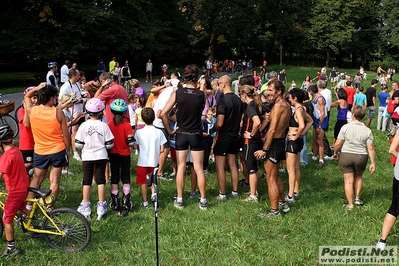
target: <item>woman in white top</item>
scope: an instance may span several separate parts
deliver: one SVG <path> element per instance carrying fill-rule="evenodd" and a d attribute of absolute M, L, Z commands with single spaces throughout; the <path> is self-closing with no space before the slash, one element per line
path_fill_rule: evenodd
<path fill-rule="evenodd" d="M 338 152 L 341 151 L 339 162 L 340 169 L 344 176 L 344 189 L 348 203 L 345 207 L 349 210 L 353 210 L 353 204 L 359 206 L 363 205 L 360 195 L 362 184 L 362 175 L 367 166 L 368 156 L 370 156 L 371 162 L 369 169 L 371 175 L 375 170 L 375 151 L 373 143 L 373 136 L 371 130 L 361 122 L 365 115 L 366 111 L 366 106 L 355 105 L 352 110 L 352 119 L 351 123 L 344 125 L 340 131 L 334 146 L 334 159 L 338 160 Z M 353 194 L 355 194 L 355 200 L 353 200 Z"/>

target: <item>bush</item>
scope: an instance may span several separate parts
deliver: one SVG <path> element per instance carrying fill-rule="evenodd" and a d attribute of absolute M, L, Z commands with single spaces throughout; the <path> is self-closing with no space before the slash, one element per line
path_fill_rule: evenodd
<path fill-rule="evenodd" d="M 395 69 L 399 69 L 399 62 L 394 59 L 391 57 L 390 57 L 383 58 L 385 59 L 381 61 L 381 60 L 370 62 L 369 66 L 371 71 L 376 71 L 379 66 L 382 66 L 383 69 L 387 71 L 387 69 L 391 68 Z"/>

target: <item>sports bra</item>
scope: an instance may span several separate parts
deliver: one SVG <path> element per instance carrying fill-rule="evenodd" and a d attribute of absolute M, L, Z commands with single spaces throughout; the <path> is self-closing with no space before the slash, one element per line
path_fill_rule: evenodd
<path fill-rule="evenodd" d="M 298 128 L 299 127 L 299 123 L 295 120 L 295 116 L 296 108 L 295 110 L 292 114 L 290 118 L 289 124 L 289 128 L 290 127 Z M 296 109 L 300 108 L 303 108 L 303 106 L 301 106 Z"/>

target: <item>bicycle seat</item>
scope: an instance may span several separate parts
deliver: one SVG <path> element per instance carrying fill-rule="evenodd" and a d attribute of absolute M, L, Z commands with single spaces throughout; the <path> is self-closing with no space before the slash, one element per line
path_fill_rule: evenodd
<path fill-rule="evenodd" d="M 33 192 L 36 195 L 40 197 L 45 197 L 51 194 L 52 190 L 50 189 L 40 189 L 29 187 L 28 190 L 29 192 Z"/>

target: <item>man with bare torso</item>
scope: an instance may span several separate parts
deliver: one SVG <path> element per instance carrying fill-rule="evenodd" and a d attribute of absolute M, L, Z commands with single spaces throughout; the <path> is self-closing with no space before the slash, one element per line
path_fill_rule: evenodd
<path fill-rule="evenodd" d="M 264 213 L 258 215 L 263 218 L 280 216 L 279 207 L 285 213 L 290 210 L 289 206 L 285 203 L 284 194 L 284 189 L 282 181 L 278 174 L 280 161 L 285 159 L 285 139 L 286 131 L 288 127 L 291 114 L 291 109 L 289 103 L 284 100 L 283 96 L 285 88 L 283 83 L 277 80 L 273 80 L 268 85 L 268 97 L 270 101 L 274 101 L 274 105 L 270 113 L 266 117 L 269 124 L 269 128 L 266 135 L 266 139 L 262 150 L 256 151 L 255 155 L 257 159 L 265 158 L 264 165 L 265 170 L 271 209 Z"/>

